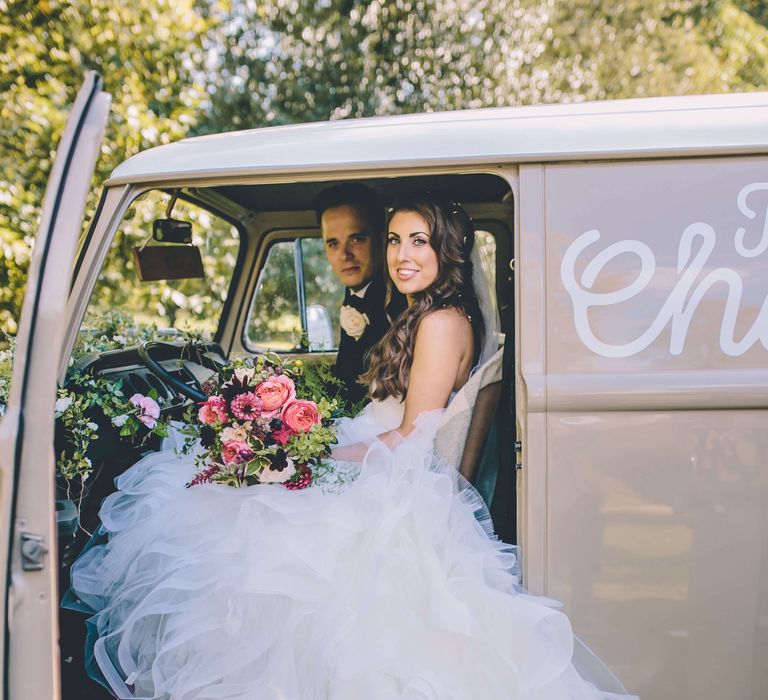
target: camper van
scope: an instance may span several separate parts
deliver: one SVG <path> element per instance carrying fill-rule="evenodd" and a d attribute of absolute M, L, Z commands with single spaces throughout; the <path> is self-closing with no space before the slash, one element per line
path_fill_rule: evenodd
<path fill-rule="evenodd" d="M 121 285 L 142 286 L 126 242 L 131 232 L 144 232 L 143 250 L 165 246 L 152 231 L 154 220 L 189 220 L 206 268 L 195 292 L 196 303 L 209 305 L 207 353 L 225 360 L 271 349 L 309 362 L 334 359 L 341 292 L 325 259 L 313 203 L 320 190 L 337 182 L 362 182 L 375 190 L 386 205 L 408 189 L 435 189 L 462 203 L 476 224 L 494 279 L 505 351 L 500 402 L 487 422 L 479 489 L 490 506 L 499 537 L 519 546 L 522 581 L 527 590 L 561 601 L 577 634 L 628 688 L 646 700 L 763 700 L 768 697 L 768 152 L 768 93 L 661 98 L 461 111 L 301 124 L 197 137 L 147 150 L 120 164 L 104 184 L 93 220 L 81 221 L 110 106 L 97 75 L 90 74 L 76 101 L 51 174 L 20 320 L 11 397 L 0 427 L 0 513 L 5 533 L 0 552 L 5 571 L 3 698 L 9 700 L 102 698 L 81 672 L 82 651 L 60 609 L 61 581 L 69 574 L 62 555 L 62 496 L 55 487 L 54 404 L 87 312 L 98 307 L 105 263 L 124 261 Z M 193 402 L 210 368 L 171 336 L 166 342 L 91 355 L 86 368 L 132 387 L 157 387 L 164 411 L 178 412 Z M 127 454 L 100 476 L 104 496 L 119 468 L 139 455 Z M 76 503 L 81 518 L 95 518 L 99 503 Z M 146 320 L 169 325 L 155 307 L 144 310 Z M 207 263 L 215 256 L 230 261 L 214 273 Z M 83 685 L 65 680 L 79 671 Z"/>

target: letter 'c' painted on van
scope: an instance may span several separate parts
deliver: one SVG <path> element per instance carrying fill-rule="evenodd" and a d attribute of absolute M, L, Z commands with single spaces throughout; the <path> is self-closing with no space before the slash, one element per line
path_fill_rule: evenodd
<path fill-rule="evenodd" d="M 768 350 L 768 295 L 765 300 L 752 326 L 738 342 L 735 338 L 735 329 L 743 291 L 743 281 L 737 271 L 726 267 L 713 268 L 694 286 L 715 247 L 716 233 L 709 224 L 698 222 L 689 225 L 682 233 L 679 245 L 677 266 L 678 280 L 649 328 L 634 340 L 621 344 L 612 344 L 598 338 L 592 330 L 589 319 L 589 308 L 615 305 L 637 296 L 649 285 L 656 271 L 656 258 L 648 245 L 639 240 L 624 240 L 610 245 L 594 255 L 584 268 L 580 280 L 576 279 L 577 260 L 584 250 L 600 240 L 600 232 L 595 229 L 583 233 L 569 246 L 563 257 L 560 270 L 562 282 L 571 299 L 574 313 L 574 323 L 577 334 L 587 348 L 598 355 L 609 358 L 625 358 L 639 353 L 655 341 L 667 325 L 671 326 L 669 352 L 674 356 L 682 353 L 691 319 L 707 291 L 717 283 L 726 283 L 728 290 L 720 331 L 720 348 L 727 356 L 740 356 L 758 342 Z M 619 290 L 603 293 L 590 291 L 605 266 L 615 258 L 625 254 L 634 254 L 640 262 L 640 273 L 630 284 Z M 744 258 L 753 258 L 768 250 L 768 209 L 766 211 L 761 239 L 754 247 L 747 247 L 744 241 L 747 232 L 741 226 L 735 233 L 734 245 L 737 253 Z M 737 197 L 737 205 L 742 214 L 754 220 L 755 212 L 745 203 L 750 193 L 761 190 L 768 191 L 768 183 L 752 183 L 742 188 Z"/>

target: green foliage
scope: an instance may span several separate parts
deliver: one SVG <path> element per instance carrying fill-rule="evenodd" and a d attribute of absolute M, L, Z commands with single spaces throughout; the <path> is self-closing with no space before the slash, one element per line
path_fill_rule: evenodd
<path fill-rule="evenodd" d="M 0 251 L 4 264 L 0 266 L 0 329 L 15 333 L 32 242 L 37 229 L 44 190 L 66 117 L 86 70 L 95 68 L 104 78 L 105 90 L 113 96 L 112 114 L 94 182 L 101 182 L 117 164 L 140 150 L 182 138 L 198 116 L 204 95 L 198 79 L 206 58 L 201 39 L 209 26 L 193 0 L 141 0 L 120 4 L 105 0 L 50 0 L 41 3 L 28 0 L 0 0 L 0 118 L 4 126 L 0 133 Z M 94 188 L 88 210 L 93 211 L 99 191 Z"/>
<path fill-rule="evenodd" d="M 762 57 L 767 47 L 764 4 L 745 0 L 613 0 L 604 3 L 591 0 L 480 0 L 476 2 L 416 0 L 328 3 L 311 0 L 266 0 L 257 4 L 234 0 L 231 19 L 212 29 L 213 45 L 220 47 L 220 67 L 209 75 L 212 108 L 210 118 L 196 127 L 201 131 L 216 131 L 272 124 L 383 114 L 578 100 L 760 89 L 768 85 L 768 65 Z"/>
<path fill-rule="evenodd" d="M 345 388 L 343 383 L 333 372 L 332 365 L 326 362 L 318 361 L 305 364 L 301 360 L 303 373 L 296 381 L 297 387 L 303 395 L 317 403 L 324 418 L 333 417 L 338 417 L 337 411 L 344 406 L 344 400 Z"/>
<path fill-rule="evenodd" d="M 58 440 L 61 450 L 57 456 L 57 473 L 67 481 L 85 481 L 93 471 L 100 444 L 112 440 L 119 444 L 142 445 L 152 436 L 167 437 L 167 421 L 161 417 L 152 428 L 140 421 L 143 411 L 123 394 L 121 381 L 93 376 L 77 369 L 77 361 L 91 354 L 133 346 L 148 340 L 168 339 L 166 335 L 160 335 L 155 327 L 138 327 L 132 317 L 124 312 L 114 311 L 101 318 L 91 318 L 88 323 L 101 331 L 81 333 L 75 345 L 64 387 L 58 390 L 55 412 Z M 7 348 L 0 352 L 0 417 L 9 399 L 15 338 L 6 339 Z M 157 402 L 157 394 L 153 389 L 147 396 Z M 187 341 L 193 338 L 179 334 Z"/>
<path fill-rule="evenodd" d="M 5 411 L 5 406 L 7 405 L 11 387 L 13 359 L 15 348 L 15 337 L 5 337 L 5 348 L 0 351 L 0 417 Z"/>
<path fill-rule="evenodd" d="M 764 26 L 768 27 L 768 4 L 763 0 L 735 0 L 734 5 L 736 8 L 747 13 L 754 18 L 755 21 Z"/>
<path fill-rule="evenodd" d="M 123 394 L 121 382 L 92 376 L 87 373 L 75 373 L 68 379 L 67 388 L 59 390 L 56 405 L 56 417 L 63 429 L 65 446 L 57 458 L 57 472 L 68 481 L 78 479 L 85 481 L 93 470 L 93 443 L 100 438 L 99 433 L 115 428 L 120 438 L 132 442 L 144 443 L 150 436 L 167 437 L 167 422 L 161 419 L 155 421 L 143 415 L 142 409 Z M 149 397 L 155 402 L 158 398 L 156 392 L 150 392 Z M 149 421 L 149 425 L 143 424 L 142 419 Z"/>
<path fill-rule="evenodd" d="M 315 425 L 306 433 L 300 432 L 291 437 L 286 446 L 286 451 L 293 460 L 298 463 L 305 464 L 316 460 L 328 452 L 328 445 L 336 441 L 336 429 L 331 426 Z"/>

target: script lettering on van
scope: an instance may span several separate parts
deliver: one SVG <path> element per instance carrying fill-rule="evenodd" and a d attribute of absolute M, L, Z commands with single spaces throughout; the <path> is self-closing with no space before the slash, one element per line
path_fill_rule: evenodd
<path fill-rule="evenodd" d="M 614 243 L 595 253 L 583 269 L 580 280 L 576 279 L 577 261 L 585 250 L 600 240 L 600 232 L 594 229 L 579 236 L 568 248 L 561 262 L 561 279 L 572 301 L 576 331 L 583 344 L 596 354 L 610 358 L 625 358 L 643 351 L 669 326 L 671 331 L 669 352 L 673 355 L 681 355 L 691 320 L 705 294 L 716 284 L 727 284 L 726 301 L 720 329 L 719 341 L 722 352 L 730 356 L 740 356 L 758 342 L 768 350 L 768 296 L 765 300 L 752 325 L 740 339 L 735 338 L 737 318 L 742 300 L 743 284 L 741 276 L 733 268 L 721 267 L 711 269 L 699 279 L 715 247 L 717 237 L 713 227 L 698 221 L 686 227 L 680 239 L 677 260 L 678 279 L 650 326 L 631 342 L 613 344 L 596 336 L 590 323 L 589 312 L 590 308 L 617 305 L 638 295 L 649 285 L 656 271 L 656 258 L 648 245 L 638 240 L 626 240 Z M 626 254 L 636 255 L 640 263 L 639 275 L 623 289 L 603 293 L 590 291 L 603 270 L 614 258 Z M 744 258 L 754 258 L 768 251 L 768 209 L 765 210 L 760 239 L 750 242 L 745 227 L 737 228 L 733 241 L 736 252 Z M 757 212 L 748 205 L 748 197 L 756 191 L 768 191 L 768 182 L 756 182 L 743 187 L 737 197 L 737 207 L 743 216 L 754 220 Z"/>

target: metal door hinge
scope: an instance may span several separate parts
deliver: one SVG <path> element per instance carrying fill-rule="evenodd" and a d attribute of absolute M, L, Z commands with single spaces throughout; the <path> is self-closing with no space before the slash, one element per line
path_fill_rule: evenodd
<path fill-rule="evenodd" d="M 514 448 L 516 457 L 515 464 L 517 470 L 521 470 L 523 468 L 522 457 L 522 442 L 516 441 L 514 444 Z"/>
<path fill-rule="evenodd" d="M 23 571 L 38 571 L 44 569 L 44 557 L 49 551 L 45 546 L 45 541 L 42 536 L 30 533 L 21 533 L 21 562 Z"/>

